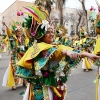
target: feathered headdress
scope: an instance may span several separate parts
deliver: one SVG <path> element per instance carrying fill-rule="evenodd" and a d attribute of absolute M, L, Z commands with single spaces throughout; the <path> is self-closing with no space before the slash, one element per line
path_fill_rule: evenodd
<path fill-rule="evenodd" d="M 90 17 L 91 21 L 94 21 L 96 18 L 96 10 L 92 5 L 89 12 L 89 13 L 91 17 L 91 19 Z"/>
<path fill-rule="evenodd" d="M 50 27 L 49 24 L 49 22 L 47 20 L 48 15 L 47 11 L 44 11 L 40 8 L 42 7 L 30 6 L 26 6 L 28 7 L 23 7 L 25 8 L 27 12 L 26 12 L 28 15 L 27 19 L 26 17 L 25 20 L 22 25 L 24 26 L 22 27 L 26 27 L 26 28 L 29 32 L 30 35 L 36 39 L 41 39 L 39 38 L 43 37 L 46 32 L 48 27 Z"/>
<path fill-rule="evenodd" d="M 19 22 L 13 22 L 11 25 L 11 27 L 12 31 L 16 32 L 17 31 L 22 31 L 22 24 Z"/>
<path fill-rule="evenodd" d="M 63 35 L 61 36 L 65 36 L 67 32 L 67 29 L 63 26 L 57 25 L 56 32 L 57 37 L 58 36 Z"/>
<path fill-rule="evenodd" d="M 100 12 L 100 3 L 96 0 L 95 0 L 98 7 L 98 12 Z"/>

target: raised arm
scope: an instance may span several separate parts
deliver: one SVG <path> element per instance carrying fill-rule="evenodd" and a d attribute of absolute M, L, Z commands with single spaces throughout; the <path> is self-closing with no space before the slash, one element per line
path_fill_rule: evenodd
<path fill-rule="evenodd" d="M 86 52 L 79 53 L 69 50 L 64 50 L 62 51 L 63 55 L 66 55 L 70 57 L 70 59 L 73 59 L 74 60 L 78 58 L 78 57 L 82 58 L 87 57 L 94 61 L 98 60 L 100 57 L 96 55 Z"/>
<path fill-rule="evenodd" d="M 6 27 L 6 31 L 9 38 L 11 34 L 11 31 L 8 27 L 5 22 L 2 22 L 2 24 Z"/>
<path fill-rule="evenodd" d="M 8 27 L 5 22 L 2 22 L 3 26 L 4 25 L 7 29 Z"/>

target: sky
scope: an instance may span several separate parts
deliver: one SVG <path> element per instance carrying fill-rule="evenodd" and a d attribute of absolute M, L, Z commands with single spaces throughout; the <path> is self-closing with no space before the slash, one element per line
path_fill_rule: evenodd
<path fill-rule="evenodd" d="M 0 13 L 1 13 L 6 9 L 13 3 L 17 0 L 0 0 Z M 81 5 L 79 1 L 77 0 L 68 0 L 65 5 L 67 7 L 80 9 L 81 7 Z M 97 9 L 97 4 L 96 6 L 95 0 L 86 0 L 85 6 L 86 4 L 86 9 L 88 9 L 92 6 Z M 34 2 L 34 0 L 19 0 L 22 1 Z M 100 4 L 100 0 L 98 0 L 99 2 Z"/>

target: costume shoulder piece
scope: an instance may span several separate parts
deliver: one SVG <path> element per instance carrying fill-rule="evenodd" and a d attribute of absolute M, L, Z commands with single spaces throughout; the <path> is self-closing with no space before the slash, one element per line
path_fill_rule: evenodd
<path fill-rule="evenodd" d="M 32 68 L 32 61 L 30 64 L 30 61 L 34 58 L 38 56 L 38 53 L 39 55 L 41 51 L 46 50 L 52 47 L 53 47 L 53 45 L 47 44 L 43 42 L 41 43 L 34 43 L 32 47 L 30 47 L 22 58 L 18 63 L 19 66 L 22 66 L 26 68 L 30 68 L 28 69 Z"/>

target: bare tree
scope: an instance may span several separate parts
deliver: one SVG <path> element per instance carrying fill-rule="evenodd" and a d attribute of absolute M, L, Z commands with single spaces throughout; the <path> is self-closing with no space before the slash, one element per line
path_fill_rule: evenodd
<path fill-rule="evenodd" d="M 82 18 L 83 13 L 81 11 L 77 11 L 78 17 L 76 25 L 76 34 L 79 35 L 79 28 Z"/>
<path fill-rule="evenodd" d="M 80 2 L 82 6 L 84 19 L 85 23 L 86 30 L 88 33 L 88 20 L 87 15 L 87 11 L 85 7 L 85 0 L 79 0 L 79 2 Z"/>
<path fill-rule="evenodd" d="M 67 0 L 55 0 L 56 6 L 59 11 L 59 15 L 60 23 L 61 27 L 63 24 L 63 6 Z"/>
<path fill-rule="evenodd" d="M 59 12 L 59 15 L 60 25 L 63 25 L 63 5 L 64 5 L 66 1 L 69 1 L 67 0 L 35 0 L 35 4 L 38 5 L 44 6 L 46 10 L 47 9 L 50 15 L 51 10 L 51 6 L 54 2 L 55 3 L 57 8 Z"/>

